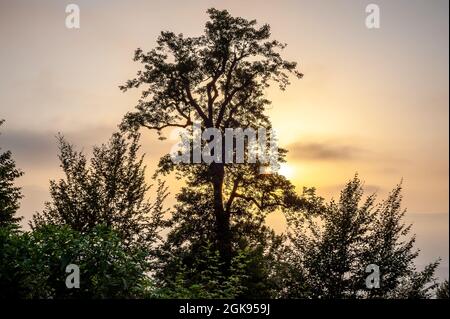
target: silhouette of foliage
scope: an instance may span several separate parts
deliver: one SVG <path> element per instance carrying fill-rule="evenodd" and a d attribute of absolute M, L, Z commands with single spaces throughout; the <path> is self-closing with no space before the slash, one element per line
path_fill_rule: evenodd
<path fill-rule="evenodd" d="M 115 232 L 102 225 L 95 226 L 87 233 L 82 234 L 66 226 L 47 225 L 38 228 L 32 232 L 22 233 L 13 232 L 6 228 L 0 228 L 0 253 L 2 261 L 0 268 L 0 298 L 128 298 L 141 296 L 147 287 L 147 278 L 145 274 L 147 267 L 147 252 L 141 249 L 126 247 Z M 68 264 L 76 264 L 80 270 L 80 288 L 67 289 L 65 282 L 68 275 L 65 270 Z"/>
<path fill-rule="evenodd" d="M 15 216 L 19 206 L 19 202 L 22 197 L 21 192 L 19 187 L 14 186 L 15 180 L 24 174 L 16 168 L 15 162 L 12 158 L 11 151 L 7 151 L 0 153 L 0 227 L 6 227 L 4 226 L 14 225 L 18 226 L 18 222 L 23 218 Z M 4 122 L 4 120 L 0 120 L 0 127 Z"/>
<path fill-rule="evenodd" d="M 195 259 L 190 265 L 186 265 L 186 258 L 180 258 L 182 254 L 177 254 L 171 259 L 170 272 L 166 272 L 167 276 L 159 278 L 155 283 L 159 288 L 153 292 L 153 297 L 164 298 L 194 298 L 198 299 L 225 298 L 235 298 L 241 294 L 247 288 L 242 284 L 246 276 L 245 270 L 247 257 L 245 256 L 245 252 L 242 252 L 233 259 L 230 273 L 226 278 L 221 271 L 220 258 L 218 251 L 214 251 L 211 244 L 198 249 Z"/>
<path fill-rule="evenodd" d="M 449 282 L 450 281 L 446 280 L 440 284 L 437 289 L 436 293 L 436 297 L 439 299 L 448 299 L 450 298 L 449 293 Z"/>
<path fill-rule="evenodd" d="M 50 193 L 52 201 L 47 203 L 43 212 L 34 215 L 31 225 L 34 229 L 46 224 L 67 225 L 74 230 L 84 233 L 89 231 L 98 225 L 105 225 L 116 231 L 120 238 L 128 245 L 132 243 L 153 244 L 159 237 L 158 232 L 164 213 L 163 202 L 167 195 L 165 184 L 161 182 L 156 191 L 156 199 L 152 204 L 146 197 L 150 188 L 145 181 L 145 167 L 143 163 L 143 157 L 138 156 L 139 145 L 137 135 L 129 142 L 118 133 L 114 133 L 108 143 L 94 148 L 93 155 L 89 166 L 85 154 L 75 151 L 74 146 L 66 142 L 64 138 L 59 136 L 60 159 L 65 178 L 58 181 L 50 181 Z"/>
<path fill-rule="evenodd" d="M 363 186 L 357 174 L 353 180 L 349 181 L 342 191 L 338 202 L 332 200 L 319 215 L 307 215 L 289 214 L 290 231 L 289 236 L 290 246 L 287 246 L 285 291 L 281 294 L 286 297 L 321 298 L 427 298 L 435 287 L 433 275 L 439 262 L 428 264 L 423 271 L 417 271 L 413 261 L 419 253 L 414 249 L 415 236 L 408 237 L 411 226 L 406 226 L 402 221 L 405 212 L 401 207 L 401 185 L 397 185 L 385 201 L 375 204 L 376 197 L 373 193 L 363 200 Z M 366 267 L 372 264 L 378 265 L 380 272 L 380 288 L 367 289 L 365 282 L 367 276 Z"/>

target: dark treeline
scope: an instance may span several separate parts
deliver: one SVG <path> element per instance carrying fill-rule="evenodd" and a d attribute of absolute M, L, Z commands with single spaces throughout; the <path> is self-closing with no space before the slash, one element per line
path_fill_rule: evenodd
<path fill-rule="evenodd" d="M 296 63 L 284 60 L 279 52 L 286 46 L 270 37 L 270 26 L 257 27 L 256 21 L 233 17 L 226 11 L 210 9 L 204 34 L 198 37 L 187 37 L 169 32 L 162 32 L 154 49 L 146 53 L 137 49 L 134 58 L 145 66 L 137 75 L 120 89 L 142 88 L 142 94 L 135 111 L 127 114 L 120 126 L 120 132 L 114 133 L 106 144 L 94 148 L 92 158 L 88 158 L 62 137 L 58 136 L 60 165 L 65 177 L 50 183 L 51 200 L 30 221 L 30 232 L 19 228 L 20 217 L 16 217 L 22 195 L 14 181 L 22 175 L 8 150 L 0 155 L 0 298 L 433 298 L 448 298 L 448 281 L 439 285 L 434 277 L 438 261 L 432 262 L 421 271 L 413 263 L 419 252 L 414 248 L 415 238 L 403 221 L 405 211 L 401 206 L 401 183 L 383 200 L 377 200 L 375 194 L 363 194 L 363 184 L 357 175 L 346 184 L 337 200 L 326 201 L 315 193 L 314 188 L 306 188 L 299 194 L 289 180 L 275 172 L 260 175 L 260 163 L 174 164 L 168 155 L 161 158 L 152 185 L 146 184 L 143 158 L 139 152 L 140 128 L 155 130 L 162 136 L 163 129 L 171 127 L 189 128 L 195 121 L 203 128 L 215 127 L 222 132 L 227 128 L 271 128 L 270 120 L 264 113 L 270 102 L 265 97 L 265 88 L 276 82 L 283 91 L 289 83 L 290 75 L 301 79 Z M 168 193 L 163 177 L 171 172 L 184 181 L 173 208 L 166 209 L 164 203 Z M 284 234 L 276 234 L 265 222 L 267 214 L 282 211 L 289 226 Z M 66 266 L 76 264 L 80 270 L 80 287 L 69 289 L 66 285 Z M 368 286 L 369 265 L 379 268 L 379 287 Z M 278 162 L 285 162 L 286 150 L 279 149 Z"/>

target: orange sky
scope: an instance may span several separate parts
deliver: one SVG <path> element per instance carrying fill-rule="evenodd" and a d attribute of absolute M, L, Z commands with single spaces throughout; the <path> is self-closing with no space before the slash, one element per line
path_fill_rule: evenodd
<path fill-rule="evenodd" d="M 273 37 L 288 44 L 285 53 L 287 59 L 298 61 L 300 70 L 306 76 L 301 80 L 295 80 L 285 93 L 272 88 L 266 93 L 273 102 L 273 109 L 269 111 L 282 146 L 291 150 L 288 159 L 293 182 L 300 190 L 302 186 L 316 186 L 319 194 L 328 198 L 338 196 L 340 187 L 357 172 L 365 180 L 368 192 L 377 191 L 381 197 L 403 178 L 405 202 L 422 246 L 441 247 L 444 260 L 448 266 L 448 162 L 449 158 L 448 55 L 448 1 L 408 0 L 374 1 L 349 0 L 307 1 L 213 1 L 112 1 L 46 1 L 0 0 L 0 118 L 6 119 L 0 139 L 2 147 L 13 150 L 19 166 L 27 173 L 20 181 L 26 195 L 20 213 L 27 218 L 48 199 L 48 179 L 60 176 L 56 154 L 55 133 L 61 132 L 77 145 L 89 150 L 91 145 L 105 141 L 126 112 L 132 109 L 136 103 L 139 92 L 120 93 L 118 86 L 134 75 L 139 66 L 131 60 L 135 48 L 151 49 L 160 30 L 167 30 L 192 35 L 200 34 L 207 17 L 205 12 L 208 7 L 225 8 L 234 14 L 271 24 Z M 144 148 L 150 168 L 171 145 L 157 141 L 154 134 L 144 134 Z M 76 30 L 65 29 L 65 6 L 69 3 L 79 4 L 81 12 L 81 28 Z M 366 4 L 378 3 L 381 10 L 381 29 L 367 29 L 364 24 Z M 282 223 L 280 217 L 272 216 L 269 221 L 278 228 Z"/>

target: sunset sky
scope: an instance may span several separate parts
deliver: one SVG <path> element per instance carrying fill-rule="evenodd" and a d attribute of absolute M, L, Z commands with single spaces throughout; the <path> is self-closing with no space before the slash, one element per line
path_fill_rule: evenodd
<path fill-rule="evenodd" d="M 25 196 L 19 213 L 25 217 L 24 225 L 35 211 L 41 210 L 48 197 L 49 180 L 62 176 L 58 164 L 55 134 L 60 131 L 74 144 L 88 151 L 92 145 L 106 141 L 126 112 L 134 109 L 140 91 L 122 93 L 117 87 L 134 76 L 140 66 L 132 61 L 134 49 L 151 50 L 161 29 L 192 36 L 202 33 L 208 8 L 228 9 L 231 14 L 271 24 L 273 37 L 288 44 L 284 54 L 287 59 L 297 61 L 304 78 L 296 81 L 282 93 L 274 86 L 266 94 L 273 102 L 273 108 L 269 111 L 281 145 L 289 150 L 287 172 L 299 191 L 304 186 L 316 186 L 318 194 L 328 198 L 337 197 L 343 184 L 357 172 L 365 182 L 367 192 L 377 192 L 381 198 L 403 178 L 404 206 L 408 209 L 407 222 L 413 222 L 419 246 L 424 251 L 419 264 L 439 256 L 444 259 L 438 275 L 448 278 L 449 150 L 449 98 L 448 87 L 449 21 L 447 0 L 421 0 L 360 1 L 356 0 L 302 1 L 211 0 L 175 1 L 133 0 L 125 1 L 103 0 L 46 1 L 0 0 L 0 118 L 7 120 L 1 129 L 0 146 L 13 152 L 18 165 L 26 173 L 19 181 Z M 159 142 L 153 133 L 145 132 L 142 139 L 150 176 L 157 159 L 169 150 L 174 141 Z M 365 24 L 365 9 L 368 3 L 377 3 L 381 11 L 381 29 L 368 29 Z M 81 29 L 65 28 L 65 6 L 70 3 L 78 4 L 81 11 Z M 269 221 L 278 231 L 283 229 L 282 216 L 269 216 Z M 176 191 L 176 183 L 170 180 L 172 192 Z"/>

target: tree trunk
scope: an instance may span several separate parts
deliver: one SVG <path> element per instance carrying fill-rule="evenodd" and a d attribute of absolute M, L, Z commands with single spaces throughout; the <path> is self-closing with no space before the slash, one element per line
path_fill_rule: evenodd
<path fill-rule="evenodd" d="M 210 169 L 214 193 L 214 207 L 217 245 L 223 265 L 223 270 L 225 274 L 228 273 L 231 265 L 232 248 L 231 242 L 230 219 L 229 214 L 225 211 L 223 203 L 223 185 L 225 172 L 223 163 L 211 163 Z"/>

